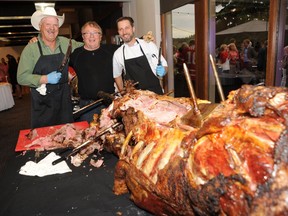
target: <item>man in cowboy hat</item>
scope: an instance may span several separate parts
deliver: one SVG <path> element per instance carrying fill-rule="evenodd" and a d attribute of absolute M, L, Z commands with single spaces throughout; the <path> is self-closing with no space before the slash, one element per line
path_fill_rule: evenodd
<path fill-rule="evenodd" d="M 17 77 L 19 84 L 31 87 L 32 107 L 31 120 L 32 128 L 69 123 L 73 121 L 71 95 L 68 83 L 68 64 L 66 64 L 62 72 L 57 70 L 61 64 L 69 44 L 69 39 L 64 37 L 58 36 L 59 28 L 64 22 L 64 14 L 61 16 L 58 15 L 53 7 L 47 7 L 42 11 L 35 11 L 31 17 L 31 23 L 36 30 L 40 30 L 36 43 L 29 43 L 24 49 L 21 55 L 17 73 Z M 72 50 L 83 45 L 83 43 L 72 40 Z"/>

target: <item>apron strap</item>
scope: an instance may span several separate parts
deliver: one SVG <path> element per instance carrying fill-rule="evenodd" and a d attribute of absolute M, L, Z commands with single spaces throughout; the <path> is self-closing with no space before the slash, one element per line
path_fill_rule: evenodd
<path fill-rule="evenodd" d="M 43 52 L 39 41 L 37 41 L 38 46 L 40 53 L 41 56 L 43 56 Z M 60 53 L 63 53 L 62 50 L 61 46 L 59 46 Z"/>
<path fill-rule="evenodd" d="M 37 42 L 40 53 L 41 56 L 43 56 L 43 54 L 41 46 L 39 40 Z"/>
<path fill-rule="evenodd" d="M 136 38 L 136 41 L 140 48 L 140 50 L 144 56 L 145 54 L 138 40 Z M 124 63 L 125 65 L 125 59 L 126 61 L 124 52 L 125 46 L 125 44 L 123 47 L 123 55 Z"/>

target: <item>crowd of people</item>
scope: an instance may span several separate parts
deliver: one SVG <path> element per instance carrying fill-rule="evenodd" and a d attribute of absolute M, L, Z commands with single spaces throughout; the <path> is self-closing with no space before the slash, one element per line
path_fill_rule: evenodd
<path fill-rule="evenodd" d="M 265 73 L 266 70 L 267 52 L 268 41 L 266 40 L 261 43 L 256 43 L 253 45 L 250 39 L 244 39 L 239 47 L 234 38 L 231 38 L 230 42 L 221 44 L 216 50 L 216 61 L 222 72 L 227 73 L 237 73 L 242 70 L 245 69 L 251 72 L 256 71 Z M 195 65 L 196 67 L 195 58 L 195 52 L 196 54 L 195 45 L 195 40 L 191 39 L 188 43 L 184 42 L 178 47 L 174 45 L 173 48 L 173 52 L 174 70 L 175 74 L 183 72 L 183 63 L 186 63 L 188 68 L 191 74 L 195 73 Z"/>
<path fill-rule="evenodd" d="M 195 51 L 196 53 L 195 45 L 195 41 L 196 40 L 192 39 L 188 42 L 190 43 L 185 42 L 184 41 L 178 49 L 174 44 L 173 48 L 173 52 L 174 64 L 175 73 L 183 73 L 183 63 L 186 63 L 188 69 L 191 75 L 195 75 L 196 64 L 195 57 Z"/>
<path fill-rule="evenodd" d="M 83 25 L 81 30 L 83 42 L 78 42 L 71 39 L 72 53 L 68 63 L 64 65 L 63 69 L 59 72 L 59 65 L 62 65 L 62 61 L 69 46 L 70 39 L 58 35 L 59 29 L 64 22 L 64 14 L 61 16 L 57 15 L 55 9 L 51 7 L 47 7 L 42 11 L 35 11 L 31 17 L 31 22 L 34 28 L 40 32 L 37 38 L 28 44 L 24 49 L 20 58 L 17 74 L 17 80 L 21 85 L 30 87 L 32 99 L 31 114 L 31 128 L 69 123 L 74 121 L 73 116 L 71 97 L 71 90 L 69 89 L 68 70 L 69 66 L 75 70 L 78 80 L 78 90 L 82 107 L 98 99 L 98 91 L 104 91 L 111 94 L 116 91 L 121 92 L 125 86 L 125 80 L 131 80 L 134 82 L 139 83 L 137 87 L 143 90 L 150 90 L 163 95 L 163 91 L 160 81 L 167 71 L 167 63 L 162 54 L 159 59 L 159 50 L 154 42 L 141 39 L 135 37 L 135 31 L 134 20 L 130 17 L 122 17 L 117 20 L 118 33 L 124 43 L 120 46 L 109 46 L 101 44 L 102 30 L 100 26 L 94 21 L 90 21 Z M 93 113 L 100 113 L 103 106 L 97 107 L 80 120 L 93 121 Z"/>
<path fill-rule="evenodd" d="M 246 68 L 247 71 L 254 72 L 256 71 L 265 73 L 266 69 L 267 54 L 267 50 L 268 40 L 265 40 L 257 50 L 250 40 L 251 39 L 244 39 L 242 43 L 240 48 L 237 48 L 236 40 L 232 39 L 229 44 L 221 44 L 219 48 L 216 53 L 217 62 L 222 72 L 227 73 L 238 73 Z"/>

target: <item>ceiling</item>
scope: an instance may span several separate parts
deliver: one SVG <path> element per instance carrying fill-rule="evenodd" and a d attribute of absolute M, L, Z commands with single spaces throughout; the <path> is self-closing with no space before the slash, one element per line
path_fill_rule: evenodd
<path fill-rule="evenodd" d="M 86 21 L 95 20 L 103 29 L 104 34 L 104 39 L 109 40 L 109 34 L 117 33 L 115 22 L 118 17 L 122 16 L 122 3 L 127 0 L 104 0 L 100 1 L 96 0 L 84 1 L 65 0 L 63 1 L 54 1 L 56 10 L 59 15 L 65 14 L 65 20 L 64 24 L 60 29 L 60 35 L 71 37 L 77 40 L 82 40 L 80 32 L 81 27 Z M 0 47 L 9 46 L 22 46 L 27 44 L 30 39 L 39 33 L 31 26 L 30 17 L 35 11 L 34 1 L 11 1 L 1 1 L 0 12 Z M 269 9 L 269 0 L 256 1 L 246 0 L 216 0 L 215 5 L 221 9 L 217 14 L 217 32 L 233 26 L 247 21 L 247 14 L 253 14 L 258 17 L 260 15 L 268 18 L 267 9 Z M 235 18 L 242 19 L 237 21 Z M 232 11 L 236 8 L 236 11 Z M 232 23 L 231 19 L 234 19 Z"/>
<path fill-rule="evenodd" d="M 104 34 L 107 32 L 115 32 L 115 20 L 122 15 L 122 3 L 118 1 L 109 2 L 105 1 L 55 1 L 55 8 L 58 14 L 61 15 L 65 12 L 65 20 L 64 24 L 60 29 L 60 35 L 64 35 L 68 37 L 71 37 L 77 40 L 81 39 L 80 28 L 86 22 L 92 20 L 96 21 L 102 27 Z M 27 44 L 32 37 L 37 36 L 38 32 L 32 26 L 30 21 L 31 15 L 36 11 L 33 1 L 1 1 L 0 12 L 0 47 L 9 46 L 22 46 Z"/>
<path fill-rule="evenodd" d="M 253 1 L 249 0 L 250 1 L 242 0 L 223 0 L 221 1 L 216 1 L 215 5 L 216 7 L 216 27 L 217 31 L 220 31 L 251 21 L 255 19 L 259 20 L 268 21 L 269 15 L 269 8 L 270 0 Z"/>

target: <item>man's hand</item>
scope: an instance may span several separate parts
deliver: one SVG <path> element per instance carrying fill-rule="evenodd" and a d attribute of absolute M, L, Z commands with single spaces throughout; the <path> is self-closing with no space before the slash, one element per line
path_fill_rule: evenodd
<path fill-rule="evenodd" d="M 62 76 L 63 75 L 59 72 L 55 71 L 52 72 L 47 75 L 47 83 L 52 84 L 57 84 L 61 78 Z"/>
<path fill-rule="evenodd" d="M 28 44 L 32 43 L 36 43 L 38 40 L 38 38 L 36 37 L 34 37 L 30 39 L 28 43 Z"/>
<path fill-rule="evenodd" d="M 161 65 L 158 65 L 156 68 L 156 72 L 157 76 L 163 77 L 164 76 L 166 72 L 165 68 Z"/>

